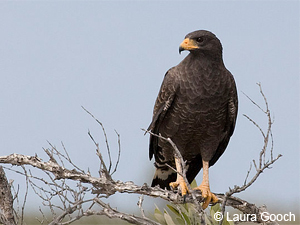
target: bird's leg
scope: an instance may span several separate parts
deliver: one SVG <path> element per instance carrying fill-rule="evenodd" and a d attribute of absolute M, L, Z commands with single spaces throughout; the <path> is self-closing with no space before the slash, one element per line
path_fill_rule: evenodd
<path fill-rule="evenodd" d="M 181 192 L 182 196 L 185 196 L 188 192 L 188 188 L 186 182 L 185 183 L 184 179 L 181 174 L 182 174 L 183 170 L 182 169 L 181 163 L 179 158 L 175 157 L 176 170 L 178 171 L 177 174 L 177 178 L 175 182 L 172 182 L 168 185 L 174 189 L 176 189 L 179 185 Z"/>
<path fill-rule="evenodd" d="M 211 194 L 209 183 L 209 161 L 204 161 L 203 159 L 203 179 L 201 184 L 193 190 L 200 190 L 202 194 L 202 197 L 206 199 L 202 205 L 203 210 L 204 209 L 208 207 L 209 203 L 211 202 L 215 203 L 218 202 L 218 198 L 212 193 Z"/>

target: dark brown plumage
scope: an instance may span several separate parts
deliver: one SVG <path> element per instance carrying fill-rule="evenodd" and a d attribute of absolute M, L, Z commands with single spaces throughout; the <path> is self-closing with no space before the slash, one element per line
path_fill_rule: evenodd
<path fill-rule="evenodd" d="M 191 183 L 202 167 L 203 161 L 208 161 L 210 166 L 214 165 L 225 150 L 230 138 L 233 133 L 237 115 L 238 103 L 236 87 L 234 79 L 231 73 L 225 68 L 222 57 L 222 46 L 218 38 L 209 31 L 201 30 L 187 34 L 178 51 L 187 50 L 191 52 L 176 66 L 172 68 L 166 73 L 154 106 L 153 117 L 152 121 L 148 129 L 156 134 L 171 138 L 180 151 L 188 167 L 187 174 L 188 181 Z M 153 179 L 152 186 L 158 185 L 163 188 L 169 188 L 169 182 L 175 182 L 177 174 L 165 165 L 168 164 L 175 168 L 174 156 L 172 147 L 165 141 L 152 135 L 150 137 L 149 156 L 151 160 L 154 154 L 155 160 L 156 172 Z"/>

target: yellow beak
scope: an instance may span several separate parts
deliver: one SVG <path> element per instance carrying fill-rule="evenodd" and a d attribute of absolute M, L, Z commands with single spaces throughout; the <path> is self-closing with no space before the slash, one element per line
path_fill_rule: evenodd
<path fill-rule="evenodd" d="M 181 53 L 181 51 L 187 50 L 191 50 L 199 48 L 197 45 L 196 41 L 192 39 L 187 38 L 185 39 L 184 39 L 182 43 L 180 45 L 179 49 L 179 53 Z"/>

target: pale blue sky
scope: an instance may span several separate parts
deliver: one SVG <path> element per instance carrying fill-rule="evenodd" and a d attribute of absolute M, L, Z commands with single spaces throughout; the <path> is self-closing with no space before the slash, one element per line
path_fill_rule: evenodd
<path fill-rule="evenodd" d="M 299 1 L 181 1 L 173 2 L 167 1 L 155 2 L 123 1 L 118 2 L 104 1 L 23 1 L 1 1 L 0 6 L 0 102 L 1 106 L 0 147 L 1 155 L 16 153 L 31 155 L 37 154 L 46 160 L 42 148 L 48 148 L 47 140 L 60 149 L 62 141 L 74 160 L 83 169 L 89 168 L 97 177 L 98 161 L 94 153 L 94 146 L 87 134 L 88 129 L 100 143 L 103 150 L 105 146 L 100 128 L 97 124 L 80 106 L 83 106 L 93 113 L 105 125 L 113 154 L 114 159 L 117 154 L 117 139 L 114 129 L 121 135 L 122 154 L 119 169 L 113 178 L 125 181 L 132 180 L 138 184 L 150 183 L 154 170 L 153 163 L 148 160 L 148 135 L 144 136 L 140 128 L 147 128 L 151 120 L 153 106 L 165 72 L 171 67 L 177 65 L 188 53 L 178 54 L 178 47 L 186 34 L 197 29 L 207 29 L 216 34 L 223 44 L 225 65 L 235 77 L 239 96 L 239 114 L 235 133 L 225 153 L 210 171 L 211 190 L 215 192 L 225 192 L 235 184 L 242 184 L 252 159 L 257 159 L 263 143 L 259 131 L 241 115 L 246 114 L 252 117 L 265 129 L 267 124 L 263 114 L 252 105 L 242 93 L 243 91 L 259 103 L 263 103 L 256 82 L 261 82 L 275 121 L 273 128 L 274 142 L 274 155 L 280 154 L 284 156 L 269 170 L 265 171 L 252 187 L 237 196 L 259 205 L 265 203 L 270 210 L 283 210 L 282 213 L 299 210 L 299 175 L 300 171 L 299 138 Z M 137 196 L 130 198 L 126 194 L 126 202 L 135 208 Z M 120 196 L 112 206 L 128 207 Z M 24 178 L 12 177 L 18 182 L 22 184 Z M 197 180 L 199 184 L 203 176 L 199 174 Z M 150 208 L 154 205 L 148 202 Z"/>

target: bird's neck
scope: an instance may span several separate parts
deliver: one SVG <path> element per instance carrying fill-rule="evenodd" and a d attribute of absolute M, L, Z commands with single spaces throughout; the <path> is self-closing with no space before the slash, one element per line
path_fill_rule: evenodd
<path fill-rule="evenodd" d="M 193 54 L 195 53 L 191 53 L 183 60 L 186 60 L 187 63 L 197 67 L 205 70 L 212 67 L 215 68 L 222 68 L 224 67 L 224 63 L 222 57 L 222 55 L 208 55 L 201 53 Z"/>

